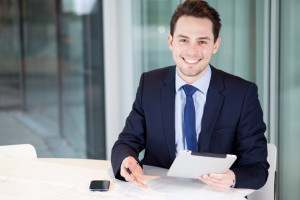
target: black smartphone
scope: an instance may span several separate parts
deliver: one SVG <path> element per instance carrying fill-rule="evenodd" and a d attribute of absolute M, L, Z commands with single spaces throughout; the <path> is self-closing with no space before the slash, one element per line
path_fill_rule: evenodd
<path fill-rule="evenodd" d="M 95 180 L 91 181 L 89 189 L 91 191 L 108 191 L 110 185 L 110 181 L 108 180 Z"/>

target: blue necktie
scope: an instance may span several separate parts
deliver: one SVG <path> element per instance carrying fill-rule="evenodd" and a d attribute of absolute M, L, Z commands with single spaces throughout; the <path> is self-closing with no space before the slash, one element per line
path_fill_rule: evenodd
<path fill-rule="evenodd" d="M 184 126 L 186 138 L 187 146 L 188 150 L 194 151 L 198 151 L 198 145 L 196 135 L 195 113 L 195 110 L 194 103 L 192 95 L 197 91 L 197 88 L 191 85 L 185 85 L 183 86 L 182 86 L 185 92 L 186 96 L 186 103 L 184 111 Z"/>

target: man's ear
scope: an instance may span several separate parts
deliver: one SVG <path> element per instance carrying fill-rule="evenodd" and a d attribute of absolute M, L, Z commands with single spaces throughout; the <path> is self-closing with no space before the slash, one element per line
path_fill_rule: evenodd
<path fill-rule="evenodd" d="M 214 47 L 213 54 L 216 54 L 219 48 L 221 42 L 221 38 L 219 36 L 214 44 Z"/>
<path fill-rule="evenodd" d="M 173 39 L 171 33 L 170 35 L 169 33 L 168 38 L 169 49 L 172 51 L 173 47 Z"/>

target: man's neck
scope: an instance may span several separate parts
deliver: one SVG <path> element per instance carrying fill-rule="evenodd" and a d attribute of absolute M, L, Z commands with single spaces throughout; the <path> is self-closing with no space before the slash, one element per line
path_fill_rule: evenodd
<path fill-rule="evenodd" d="M 207 72 L 208 66 L 199 74 L 194 76 L 187 76 L 182 73 L 181 72 L 178 68 L 177 66 L 176 68 L 177 72 L 180 77 L 188 84 L 191 84 L 198 80 Z"/>

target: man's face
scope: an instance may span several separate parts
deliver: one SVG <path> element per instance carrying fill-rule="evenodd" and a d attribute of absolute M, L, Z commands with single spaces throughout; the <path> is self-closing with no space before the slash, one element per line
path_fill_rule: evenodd
<path fill-rule="evenodd" d="M 210 62 L 212 55 L 216 53 L 219 47 L 221 39 L 219 38 L 214 42 L 213 28 L 213 24 L 209 19 L 205 18 L 198 18 L 190 16 L 181 16 L 177 21 L 174 32 L 173 37 L 169 34 L 168 39 L 169 43 L 169 47 L 172 52 L 173 58 L 177 68 L 179 74 L 187 83 L 191 83 L 202 77 L 205 73 Z"/>

